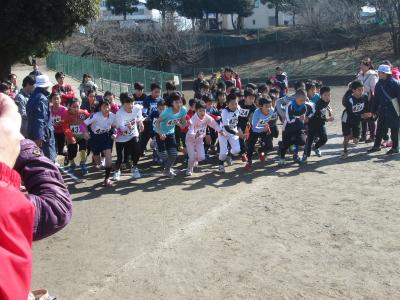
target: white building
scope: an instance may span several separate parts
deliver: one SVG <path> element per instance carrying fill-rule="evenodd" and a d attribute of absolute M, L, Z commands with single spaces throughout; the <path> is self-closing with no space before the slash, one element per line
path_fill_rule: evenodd
<path fill-rule="evenodd" d="M 261 3 L 260 0 L 255 0 L 253 15 L 249 17 L 244 18 L 243 27 L 245 29 L 263 29 L 275 26 L 275 9 Z M 291 25 L 293 22 L 293 16 L 287 13 L 280 12 L 278 17 L 279 21 L 279 25 Z M 230 30 L 234 29 L 232 25 L 231 15 L 222 15 L 222 30 Z M 234 17 L 234 22 L 237 22 L 237 14 Z"/>
<path fill-rule="evenodd" d="M 139 0 L 140 3 L 137 6 L 137 10 L 133 13 L 126 16 L 127 21 L 134 22 L 159 22 L 160 18 L 160 14 L 158 10 L 148 10 L 145 5 L 146 1 L 142 0 Z M 115 15 L 108 9 L 106 4 L 107 0 L 100 0 L 100 15 L 99 19 L 103 21 L 123 21 L 124 19 L 123 15 Z"/>

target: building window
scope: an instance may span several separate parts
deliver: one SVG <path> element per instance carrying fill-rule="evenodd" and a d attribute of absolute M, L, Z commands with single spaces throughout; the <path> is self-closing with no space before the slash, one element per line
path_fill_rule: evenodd
<path fill-rule="evenodd" d="M 256 25 L 256 21 L 257 20 L 253 19 L 253 25 Z"/>
<path fill-rule="evenodd" d="M 106 2 L 106 0 L 102 0 L 101 3 L 101 7 L 105 7 L 103 8 L 107 7 Z"/>
<path fill-rule="evenodd" d="M 255 0 L 254 2 L 254 6 L 255 8 L 259 8 L 260 4 L 260 0 Z"/>

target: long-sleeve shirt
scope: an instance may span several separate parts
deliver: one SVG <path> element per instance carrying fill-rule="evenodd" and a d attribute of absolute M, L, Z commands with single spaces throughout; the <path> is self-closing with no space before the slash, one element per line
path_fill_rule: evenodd
<path fill-rule="evenodd" d="M 265 129 L 267 125 L 271 127 L 275 126 L 276 124 L 275 125 L 277 118 L 277 113 L 273 110 L 272 110 L 266 115 L 258 108 L 254 113 L 252 121 L 252 131 L 256 133 L 261 133 L 266 131 Z"/>
<path fill-rule="evenodd" d="M 306 118 L 310 118 L 313 114 L 314 112 L 312 104 L 308 103 L 307 103 L 300 105 L 297 104 L 296 101 L 292 101 L 287 105 L 286 109 L 286 113 L 285 122 L 283 127 L 285 131 L 298 131 L 304 129 L 304 119 Z"/>
<path fill-rule="evenodd" d="M 360 122 L 361 122 L 362 118 L 361 119 L 362 114 L 363 114 L 368 111 L 368 96 L 364 94 L 361 98 L 357 98 L 351 95 L 351 96 L 347 97 L 344 103 L 345 107 L 345 110 L 343 111 L 342 118 L 342 122 L 345 123 L 350 124 L 354 124 Z"/>
<path fill-rule="evenodd" d="M 146 119 L 153 111 L 157 110 L 157 103 L 162 99 L 161 97 L 155 98 L 154 98 L 150 95 L 143 100 L 143 115 Z"/>
<path fill-rule="evenodd" d="M 61 104 L 65 106 L 66 106 L 67 102 L 72 99 L 75 98 L 75 94 L 71 86 L 69 85 L 64 84 L 64 85 L 57 84 L 52 87 L 52 93 L 57 93 L 61 95 L 61 100 L 62 98 Z"/>
<path fill-rule="evenodd" d="M 230 111 L 228 107 L 224 109 L 223 108 L 221 115 L 221 121 L 223 128 L 223 132 L 224 130 L 227 134 L 236 135 L 238 131 L 238 127 L 240 110 L 238 109 L 235 111 Z"/>
<path fill-rule="evenodd" d="M 192 117 L 189 122 L 189 128 L 186 136 L 188 141 L 198 139 L 202 140 L 206 135 L 208 126 L 212 127 L 217 132 L 221 131 L 221 127 L 218 124 L 212 117 L 207 114 L 205 114 L 204 118 L 200 119 L 197 113 L 192 116 Z M 198 134 L 197 138 L 196 139 L 196 134 Z"/>
<path fill-rule="evenodd" d="M 72 200 L 58 167 L 50 160 L 44 156 L 34 142 L 27 140 L 21 140 L 21 151 L 14 168 L 20 175 L 28 192 L 26 196 L 29 201 L 35 206 L 35 215 L 33 227 L 33 240 L 39 240 L 45 238 L 57 232 L 66 226 L 70 222 L 72 214 Z"/>
<path fill-rule="evenodd" d="M 15 102 L 17 106 L 22 119 L 21 130 L 22 135 L 27 138 L 27 132 L 28 120 L 26 110 L 26 106 L 30 96 L 30 94 L 26 93 L 22 88 L 15 98 Z"/>
<path fill-rule="evenodd" d="M 385 80 L 379 80 L 378 84 L 376 85 L 373 103 L 371 111 L 379 116 L 381 122 L 388 128 L 400 128 L 400 82 L 391 77 Z M 387 95 L 383 92 L 385 91 Z"/>
<path fill-rule="evenodd" d="M 72 143 L 73 138 L 78 139 L 82 139 L 83 137 L 83 133 L 80 128 L 80 127 L 84 121 L 86 119 L 90 117 L 90 113 L 85 110 L 80 109 L 77 113 L 73 114 L 69 113 L 65 116 L 63 124 L 63 129 L 68 143 Z"/>
<path fill-rule="evenodd" d="M 329 102 L 326 102 L 321 99 L 315 104 L 314 110 L 314 114 L 309 120 L 309 126 L 315 128 L 324 126 L 328 118 L 330 109 L 329 104 Z"/>

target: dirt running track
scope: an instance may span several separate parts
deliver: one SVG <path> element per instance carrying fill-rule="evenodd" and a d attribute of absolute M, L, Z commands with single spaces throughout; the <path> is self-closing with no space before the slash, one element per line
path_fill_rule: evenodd
<path fill-rule="evenodd" d="M 127 176 L 114 188 L 108 189 L 101 187 L 101 173 L 90 174 L 87 182 L 78 185 L 67 179 L 74 201 L 73 221 L 67 228 L 51 238 L 34 244 L 34 267 L 32 288 L 47 288 L 60 299 L 264 299 L 400 299 L 400 240 L 399 179 L 400 157 L 385 157 L 383 153 L 369 156 L 365 154 L 368 145 L 361 144 L 351 149 L 351 155 L 347 161 L 340 160 L 341 134 L 339 116 L 342 110 L 340 103 L 344 88 L 336 88 L 334 92 L 334 105 L 337 119 L 329 128 L 330 139 L 322 158 L 312 157 L 306 166 L 289 165 L 283 169 L 278 168 L 275 154 L 263 165 L 256 161 L 254 173 L 245 173 L 241 162 L 237 161 L 224 176 L 208 170 L 214 163 L 206 166 L 206 171 L 189 178 L 166 179 L 156 175 L 134 181 Z M 142 162 L 141 167 L 145 173 L 149 174 L 159 171 L 146 162 Z"/>

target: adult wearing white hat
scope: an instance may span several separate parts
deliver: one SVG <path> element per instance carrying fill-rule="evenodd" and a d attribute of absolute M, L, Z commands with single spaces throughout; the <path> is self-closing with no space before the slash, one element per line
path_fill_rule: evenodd
<path fill-rule="evenodd" d="M 380 145 L 381 147 L 382 138 L 390 128 L 391 133 L 392 147 L 386 154 L 392 154 L 399 153 L 399 139 L 400 117 L 400 82 L 393 78 L 391 68 L 389 65 L 379 65 L 378 72 L 379 80 L 375 88 L 374 98 L 372 108 L 372 113 L 378 117 L 378 126 L 374 146 L 367 152 L 376 152 L 381 150 Z"/>
<path fill-rule="evenodd" d="M 34 141 L 43 151 L 44 155 L 54 162 L 56 158 L 54 130 L 51 119 L 51 113 L 48 98 L 49 94 L 48 89 L 53 85 L 47 75 L 40 75 L 36 77 L 35 89 L 33 93 L 30 97 L 27 103 L 26 109 L 28 121 L 28 138 Z"/>

